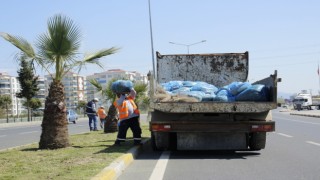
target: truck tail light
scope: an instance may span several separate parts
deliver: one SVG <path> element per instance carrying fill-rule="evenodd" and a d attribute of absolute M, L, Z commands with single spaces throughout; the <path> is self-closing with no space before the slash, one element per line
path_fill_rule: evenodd
<path fill-rule="evenodd" d="M 252 125 L 251 127 L 251 131 L 254 132 L 269 132 L 274 131 L 274 129 L 273 125 Z"/>
<path fill-rule="evenodd" d="M 153 124 L 152 127 L 152 131 L 167 131 L 171 130 L 171 125 L 165 124 Z"/>

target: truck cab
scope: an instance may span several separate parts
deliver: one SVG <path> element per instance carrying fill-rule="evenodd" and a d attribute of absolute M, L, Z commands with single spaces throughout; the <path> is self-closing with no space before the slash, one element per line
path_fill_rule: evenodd
<path fill-rule="evenodd" d="M 293 102 L 293 106 L 295 110 L 297 110 L 306 109 L 311 110 L 311 106 L 313 105 L 312 100 L 312 95 L 310 94 L 306 94 L 300 93 L 294 98 Z"/>

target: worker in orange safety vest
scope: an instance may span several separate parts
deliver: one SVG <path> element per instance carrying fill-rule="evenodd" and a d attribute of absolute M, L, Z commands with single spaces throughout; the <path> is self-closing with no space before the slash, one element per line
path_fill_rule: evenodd
<path fill-rule="evenodd" d="M 101 129 L 103 129 L 106 119 L 107 115 L 104 109 L 104 106 L 100 106 L 97 112 L 97 114 L 100 120 L 100 125 Z"/>
<path fill-rule="evenodd" d="M 119 98 L 114 101 L 114 106 L 118 109 L 119 115 L 119 119 L 118 126 L 119 128 L 117 138 L 115 142 L 115 145 L 120 145 L 120 142 L 124 142 L 126 139 L 126 134 L 129 127 L 132 130 L 133 134 L 134 141 L 134 145 L 140 145 L 141 143 L 141 134 L 142 132 L 140 126 L 139 119 L 140 113 L 134 101 L 134 100 L 136 96 L 136 91 L 132 88 L 129 94 L 117 94 L 117 98 Z"/>

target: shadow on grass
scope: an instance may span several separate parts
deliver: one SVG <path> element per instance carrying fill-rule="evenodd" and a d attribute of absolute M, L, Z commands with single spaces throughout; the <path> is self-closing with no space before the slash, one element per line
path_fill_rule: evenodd
<path fill-rule="evenodd" d="M 109 145 L 101 145 L 89 146 L 91 145 L 87 146 L 80 146 L 76 145 L 74 146 L 70 146 L 73 148 L 79 148 L 77 149 L 84 148 L 89 148 L 100 147 L 104 147 Z"/>
<path fill-rule="evenodd" d="M 115 140 L 103 140 L 101 141 L 96 141 L 99 142 L 115 142 Z"/>
<path fill-rule="evenodd" d="M 28 152 L 33 151 L 39 151 L 41 149 L 37 148 L 25 148 L 20 150 L 21 151 L 30 151 Z"/>
<path fill-rule="evenodd" d="M 113 145 L 115 144 L 110 145 L 106 145 L 106 148 L 95 153 L 93 154 L 107 153 L 111 153 L 115 152 L 124 153 L 128 152 L 131 148 L 136 147 L 134 146 L 134 142 L 133 138 L 127 138 L 127 140 L 126 141 L 121 143 L 121 145 Z M 144 138 L 142 138 L 142 142 L 143 141 L 146 139 L 148 139 L 148 137 Z"/>

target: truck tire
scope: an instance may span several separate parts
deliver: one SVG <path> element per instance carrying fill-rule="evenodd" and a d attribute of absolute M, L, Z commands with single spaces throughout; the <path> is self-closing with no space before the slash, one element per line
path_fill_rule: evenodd
<path fill-rule="evenodd" d="M 265 148 L 266 140 L 266 132 L 258 132 L 256 133 L 251 133 L 249 141 L 249 146 L 250 150 L 256 150 L 254 151 L 260 150 Z"/>
<path fill-rule="evenodd" d="M 177 149 L 177 134 L 175 133 L 169 133 L 169 145 L 168 149 L 172 151 L 178 150 Z"/>
<path fill-rule="evenodd" d="M 153 132 L 151 132 L 151 146 L 154 152 L 155 151 L 159 151 L 159 150 L 156 145 L 155 138 L 155 136 Z"/>
<path fill-rule="evenodd" d="M 156 151 L 160 151 L 169 150 L 172 146 L 172 148 L 176 147 L 176 146 L 170 144 L 170 137 L 171 133 L 157 132 L 158 133 L 152 132 L 151 133 L 151 145 L 153 150 Z M 169 146 L 171 145 L 171 147 Z"/>

